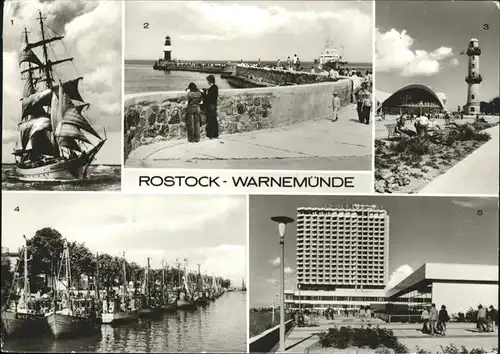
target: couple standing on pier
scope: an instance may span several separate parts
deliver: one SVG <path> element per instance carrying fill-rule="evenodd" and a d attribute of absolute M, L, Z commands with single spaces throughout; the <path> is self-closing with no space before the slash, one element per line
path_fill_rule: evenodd
<path fill-rule="evenodd" d="M 218 86 L 215 83 L 215 77 L 212 75 L 208 75 L 206 79 L 209 85 L 208 89 L 199 90 L 195 83 L 191 82 L 188 86 L 186 114 L 187 136 L 188 142 L 195 143 L 200 141 L 201 110 L 204 111 L 206 119 L 206 136 L 211 139 L 218 138 L 219 133 L 217 117 Z"/>

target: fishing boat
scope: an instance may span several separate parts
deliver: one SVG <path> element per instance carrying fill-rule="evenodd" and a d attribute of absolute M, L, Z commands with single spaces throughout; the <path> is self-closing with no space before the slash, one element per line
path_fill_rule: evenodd
<path fill-rule="evenodd" d="M 206 305 L 210 302 L 210 299 L 208 295 L 207 297 L 207 290 L 206 292 L 204 281 L 202 275 L 201 277 L 200 268 L 200 264 L 198 264 L 197 286 L 197 297 L 195 301 L 197 305 L 205 306 Z"/>
<path fill-rule="evenodd" d="M 52 182 L 71 182 L 85 180 L 87 176 L 88 168 L 106 141 L 106 134 L 104 130 L 104 138 L 95 130 L 86 113 L 90 103 L 85 102 L 79 91 L 78 86 L 83 77 L 78 77 L 64 82 L 57 78 L 54 68 L 60 64 L 72 61 L 74 58 L 50 58 L 48 54 L 52 42 L 61 41 L 64 37 L 59 35 L 51 36 L 51 30 L 44 24 L 41 12 L 39 12 L 39 21 L 41 38 L 31 42 L 28 37 L 28 32 L 25 28 L 18 60 L 22 79 L 24 83 L 23 96 L 21 100 L 21 115 L 18 125 L 19 135 L 13 153 L 16 161 L 14 178 L 21 181 Z"/>
<path fill-rule="evenodd" d="M 158 306 L 160 305 L 156 297 L 152 296 L 152 286 L 150 276 L 150 259 L 148 256 L 147 263 L 147 267 L 145 271 L 145 276 L 143 286 L 143 292 L 141 297 L 142 301 L 142 305 L 139 311 L 139 317 L 148 317 L 157 315 L 161 313 L 161 308 Z"/>
<path fill-rule="evenodd" d="M 160 307 L 163 312 L 171 312 L 176 311 L 177 307 L 177 296 L 173 292 L 168 290 L 168 284 L 166 275 L 168 275 L 168 267 L 165 267 L 163 260 L 162 262 L 162 270 L 161 299 L 161 303 Z"/>
<path fill-rule="evenodd" d="M 71 291 L 71 284 L 70 257 L 69 250 L 66 240 L 64 243 L 61 261 L 56 277 L 53 276 L 54 283 L 53 286 L 53 300 L 52 307 L 45 316 L 48 325 L 54 338 L 67 337 L 75 337 L 90 333 L 97 332 L 100 328 L 100 322 L 96 315 L 97 314 L 94 298 L 90 298 L 77 296 Z M 64 268 L 65 277 L 61 277 L 61 273 Z"/>
<path fill-rule="evenodd" d="M 139 310 L 136 306 L 136 301 L 129 293 L 128 289 L 126 267 L 125 254 L 123 254 L 122 270 L 123 272 L 123 284 L 119 289 L 117 294 L 109 295 L 102 301 L 102 323 L 114 325 L 120 323 L 138 320 L 139 316 Z"/>
<path fill-rule="evenodd" d="M 13 288 L 9 291 L 6 303 L 7 308 L 2 311 L 1 317 L 3 330 L 7 336 L 23 336 L 27 335 L 31 336 L 43 334 L 48 331 L 42 309 L 41 301 L 32 298 L 30 288 L 28 272 L 28 266 L 27 245 L 25 244 L 22 251 L 22 257 L 24 265 L 23 280 L 23 287 L 20 296 L 11 297 Z M 20 280 L 19 278 L 14 278 L 13 287 L 17 287 Z M 15 274 L 19 274 L 18 269 L 20 265 L 21 256 L 18 260 Z"/>

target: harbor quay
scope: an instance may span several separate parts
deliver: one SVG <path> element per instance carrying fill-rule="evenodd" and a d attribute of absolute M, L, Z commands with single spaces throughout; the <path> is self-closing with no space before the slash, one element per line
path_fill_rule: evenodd
<path fill-rule="evenodd" d="M 125 102 L 125 165 L 137 167 L 179 167 L 189 163 L 191 168 L 255 168 L 262 169 L 279 167 L 283 169 L 323 169 L 368 170 L 371 165 L 371 132 L 370 125 L 361 124 L 352 99 L 354 93 L 362 83 L 353 79 L 342 79 L 335 82 L 327 82 L 299 85 L 219 90 L 218 121 L 220 138 L 213 140 L 206 139 L 204 129 L 201 130 L 201 141 L 194 145 L 187 142 L 186 112 L 185 105 L 187 95 L 183 92 L 162 92 L 127 95 Z M 337 92 L 341 105 L 338 121 L 333 122 L 332 92 Z M 201 125 L 206 124 L 203 112 Z"/>

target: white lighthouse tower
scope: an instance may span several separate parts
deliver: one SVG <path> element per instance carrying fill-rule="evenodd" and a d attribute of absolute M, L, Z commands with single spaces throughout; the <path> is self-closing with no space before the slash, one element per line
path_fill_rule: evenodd
<path fill-rule="evenodd" d="M 171 50 L 172 52 L 171 45 L 171 41 L 169 36 L 166 36 L 165 40 L 164 49 L 164 60 L 169 62 L 172 60 L 171 57 Z"/>
<path fill-rule="evenodd" d="M 465 108 L 465 114 L 470 115 L 475 115 L 480 113 L 480 106 L 479 93 L 480 83 L 482 82 L 482 78 L 479 72 L 479 57 L 481 54 L 481 50 L 479 47 L 479 42 L 477 38 L 472 38 L 469 43 L 468 48 L 466 52 L 469 58 L 468 63 L 468 75 L 465 79 L 468 85 L 467 100 Z"/>

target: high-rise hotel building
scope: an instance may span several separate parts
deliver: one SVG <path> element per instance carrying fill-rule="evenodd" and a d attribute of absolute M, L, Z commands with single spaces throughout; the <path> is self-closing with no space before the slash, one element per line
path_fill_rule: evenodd
<path fill-rule="evenodd" d="M 375 205 L 354 204 L 349 206 L 303 207 L 297 209 L 296 265 L 297 273 L 297 290 L 286 291 L 286 307 L 323 308 L 330 307 L 338 309 L 349 308 L 385 303 L 385 288 L 388 278 L 389 216 L 386 211 Z"/>

